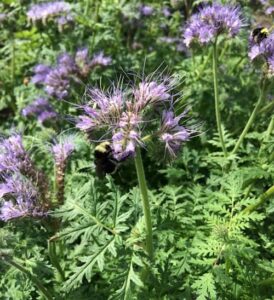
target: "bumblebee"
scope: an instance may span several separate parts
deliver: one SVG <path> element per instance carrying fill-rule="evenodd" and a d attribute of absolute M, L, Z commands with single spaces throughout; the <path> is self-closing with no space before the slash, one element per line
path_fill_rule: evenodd
<path fill-rule="evenodd" d="M 95 159 L 96 172 L 98 176 L 98 177 L 102 178 L 103 177 L 107 174 L 112 174 L 113 172 L 114 174 L 117 169 L 119 164 L 117 160 L 113 157 L 113 152 L 109 142 L 106 141 L 101 143 L 95 147 L 94 155 Z"/>
<path fill-rule="evenodd" d="M 252 38 L 253 42 L 257 43 L 255 44 L 260 44 L 262 41 L 268 37 L 269 33 L 268 29 L 265 27 L 257 27 L 259 28 L 255 28 L 252 32 Z"/>

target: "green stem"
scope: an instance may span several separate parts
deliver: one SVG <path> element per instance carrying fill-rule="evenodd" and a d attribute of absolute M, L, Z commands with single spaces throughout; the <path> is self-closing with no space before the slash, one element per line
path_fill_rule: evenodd
<path fill-rule="evenodd" d="M 272 117 L 267 130 L 266 133 L 265 137 L 265 141 L 268 141 L 274 129 L 274 116 L 272 116 Z"/>
<path fill-rule="evenodd" d="M 53 298 L 51 294 L 48 290 L 48 289 L 44 287 L 41 281 L 34 275 L 24 267 L 23 266 L 12 259 L 7 257 L 5 257 L 5 260 L 3 257 L 3 262 L 6 263 L 6 264 L 14 267 L 23 273 L 36 285 L 40 292 L 44 295 L 46 299 L 51 300 L 53 300 Z"/>
<path fill-rule="evenodd" d="M 255 107 L 247 123 L 238 140 L 234 148 L 231 153 L 231 154 L 235 154 L 238 150 L 244 139 L 246 135 L 254 121 L 259 109 L 265 98 L 267 91 L 267 87 L 266 80 L 263 80 L 262 87 L 260 91 L 260 95 Z"/>
<path fill-rule="evenodd" d="M 97 25 L 99 18 L 100 5 L 101 3 L 100 1 L 96 1 L 95 4 L 95 11 L 94 22 L 95 22 L 93 35 L 92 40 L 92 49 L 94 52 L 95 44 L 95 39 L 97 35 L 98 29 L 97 30 Z"/>
<path fill-rule="evenodd" d="M 225 157 L 227 157 L 227 152 L 224 141 L 222 128 L 221 125 L 221 117 L 219 103 L 218 83 L 217 78 L 217 65 L 218 61 L 217 54 L 217 38 L 215 42 L 213 45 L 213 74 L 214 86 L 215 106 L 215 110 L 217 127 L 219 135 L 219 137 L 223 152 Z"/>
<path fill-rule="evenodd" d="M 59 262 L 58 257 L 56 251 L 56 242 L 54 241 L 50 241 L 49 239 L 48 244 L 48 246 L 49 256 L 52 264 L 56 269 L 58 272 L 60 279 L 59 281 L 65 281 L 65 276 L 61 266 Z"/>
<path fill-rule="evenodd" d="M 260 206 L 269 198 L 272 196 L 274 196 L 274 184 L 273 186 L 269 188 L 266 192 L 261 195 L 258 202 L 249 206 L 244 209 L 244 213 L 250 213 L 257 209 Z"/>
<path fill-rule="evenodd" d="M 271 135 L 274 128 L 274 116 L 272 116 L 264 137 L 261 144 L 258 154 L 258 156 L 260 156 L 263 150 L 263 146 L 269 141 Z"/>
<path fill-rule="evenodd" d="M 16 104 L 15 93 L 14 91 L 15 87 L 15 65 L 16 67 L 15 60 L 15 38 L 13 34 L 11 42 L 11 67 L 10 65 L 11 70 L 11 74 L 12 90 L 12 99 L 10 105 L 15 113 L 16 113 L 17 108 Z"/>
<path fill-rule="evenodd" d="M 141 151 L 138 147 L 136 151 L 135 161 L 135 165 L 139 184 L 140 192 L 141 190 L 143 208 L 145 220 L 146 228 L 146 249 L 148 254 L 151 259 L 153 258 L 153 252 L 152 231 L 152 225 L 151 218 L 149 201 L 148 196 L 148 191 L 145 176 L 143 164 L 141 155 Z"/>
<path fill-rule="evenodd" d="M 263 107 L 262 108 L 259 112 L 259 114 L 264 113 L 270 111 L 272 111 L 274 107 L 274 101 L 271 101 L 271 102 Z"/>
<path fill-rule="evenodd" d="M 211 53 L 209 53 L 206 57 L 206 59 L 204 59 L 202 66 L 200 69 L 200 70 L 196 79 L 196 80 L 200 80 L 200 78 L 202 78 L 204 74 L 204 72 L 207 66 L 209 61 L 211 58 Z"/>

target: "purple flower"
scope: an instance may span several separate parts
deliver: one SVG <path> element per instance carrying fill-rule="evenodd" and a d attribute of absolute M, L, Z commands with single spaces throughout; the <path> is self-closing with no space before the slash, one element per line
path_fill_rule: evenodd
<path fill-rule="evenodd" d="M 61 73 L 68 74 L 72 74 L 76 69 L 75 61 L 72 56 L 67 53 L 63 53 L 59 55 L 57 59 L 57 68 L 58 68 L 63 72 Z"/>
<path fill-rule="evenodd" d="M 64 27 L 67 24 L 73 22 L 74 18 L 70 15 L 65 15 L 67 16 L 61 16 L 57 18 L 57 23 L 60 28 Z"/>
<path fill-rule="evenodd" d="M 36 189 L 31 182 L 18 173 L 15 174 L 15 175 L 4 178 L 4 182 L 0 183 L 0 198 L 4 198 L 6 199 L 0 209 L 0 220 L 7 221 L 11 219 L 22 217 L 33 216 L 33 217 L 42 216 L 46 215 L 46 213 L 39 203 L 38 194 Z"/>
<path fill-rule="evenodd" d="M 70 10 L 70 4 L 63 1 L 54 1 L 56 2 L 41 3 L 32 5 L 28 11 L 27 14 L 28 19 L 32 22 L 36 22 L 42 20 L 44 23 L 47 19 L 51 18 L 65 14 L 63 15 L 69 14 Z"/>
<path fill-rule="evenodd" d="M 163 15 L 167 18 L 171 16 L 171 12 L 170 8 L 166 7 L 163 7 L 162 11 Z"/>
<path fill-rule="evenodd" d="M 273 73 L 273 67 L 274 47 L 274 33 L 271 33 L 270 35 L 261 41 L 257 43 L 251 38 L 250 43 L 249 54 L 248 54 L 251 61 L 260 61 L 265 62 L 268 68 L 268 70 L 272 75 Z"/>
<path fill-rule="evenodd" d="M 90 61 L 88 49 L 87 47 L 83 47 L 85 48 L 78 49 L 75 55 L 75 62 L 77 66 L 78 71 L 80 75 L 85 77 L 89 74 L 91 67 L 92 63 L 93 63 L 91 59 Z"/>
<path fill-rule="evenodd" d="M 65 171 L 67 163 L 67 161 L 69 157 L 72 153 L 74 151 L 75 147 L 74 141 L 72 136 L 67 136 L 51 147 L 51 150 L 53 154 L 55 162 L 55 171 L 56 193 L 56 197 L 60 205 L 64 203 L 65 179 Z"/>
<path fill-rule="evenodd" d="M 242 25 L 242 22 L 240 16 L 240 11 L 238 7 L 227 5 L 223 5 L 216 2 L 211 5 L 208 5 L 202 8 L 198 13 L 193 15 L 190 19 L 186 27 L 183 35 L 185 44 L 189 47 L 194 43 L 197 42 L 201 44 L 207 44 L 214 41 L 217 36 L 226 32 L 229 36 L 234 37 L 238 33 Z"/>
<path fill-rule="evenodd" d="M 74 151 L 75 147 L 72 137 L 67 137 L 63 139 L 58 143 L 54 144 L 52 147 L 52 151 L 54 158 L 55 161 L 57 165 L 64 165 L 69 157 L 72 153 Z"/>
<path fill-rule="evenodd" d="M 100 66 L 106 66 L 110 64 L 111 64 L 112 60 L 109 56 L 104 56 L 104 54 L 102 51 L 94 55 L 93 59 L 91 60 L 90 65 L 91 67 Z"/>
<path fill-rule="evenodd" d="M 268 58 L 268 65 L 269 71 L 271 75 L 274 75 L 274 53 L 272 56 Z"/>
<path fill-rule="evenodd" d="M 68 96 L 72 80 L 79 83 L 79 75 L 85 77 L 89 74 L 90 70 L 96 66 L 100 65 L 103 66 L 110 64 L 111 58 L 103 55 L 103 51 L 97 54 L 91 60 L 88 56 L 88 48 L 82 48 L 77 51 L 74 57 L 67 53 L 63 53 L 58 56 L 56 66 L 52 67 L 47 66 L 42 64 L 37 65 L 34 70 L 35 74 L 32 78 L 32 83 L 43 85 L 46 93 L 51 96 L 56 97 L 59 99 L 63 99 Z M 40 117 L 43 119 L 51 117 L 53 114 L 48 112 Z"/>
<path fill-rule="evenodd" d="M 188 141 L 191 135 L 191 131 L 180 125 L 179 124 L 181 120 L 185 115 L 186 114 L 185 112 L 176 117 L 174 116 L 174 112 L 172 111 L 164 111 L 162 117 L 162 121 L 161 128 L 160 130 L 161 134 L 159 137 L 160 141 L 164 142 L 165 143 L 165 147 L 168 152 L 171 156 L 176 156 L 176 154 L 179 150 L 183 142 Z"/>
<path fill-rule="evenodd" d="M 76 67 L 74 59 L 67 53 L 63 53 L 58 56 L 57 61 L 57 66 L 53 68 L 45 65 L 40 64 L 36 66 L 34 70 L 36 74 L 32 78 L 32 82 L 36 84 L 39 83 L 45 86 L 45 90 L 50 96 L 54 96 L 59 99 L 63 99 L 68 95 L 70 86 L 70 82 L 69 77 L 72 73 L 76 71 Z M 52 111 L 49 113 L 41 115 L 41 121 L 44 119 L 49 117 L 53 115 Z"/>
<path fill-rule="evenodd" d="M 51 70 L 52 69 L 48 66 L 41 64 L 37 64 L 39 65 L 35 66 L 34 71 L 35 75 L 31 78 L 32 83 L 37 84 L 43 84 L 45 80 L 46 77 Z"/>
<path fill-rule="evenodd" d="M 38 121 L 42 124 L 46 121 L 51 119 L 55 119 L 57 117 L 57 113 L 54 111 L 43 111 L 45 112 L 41 112 L 37 117 Z"/>
<path fill-rule="evenodd" d="M 63 99 L 64 98 L 69 94 L 70 82 L 68 78 L 67 68 L 60 66 L 62 67 L 57 67 L 49 72 L 46 77 L 45 80 L 45 91 L 51 96 L 55 96 L 59 99 Z"/>
<path fill-rule="evenodd" d="M 134 86 L 126 89 L 121 89 L 121 86 L 113 87 L 112 91 L 106 93 L 98 89 L 92 89 L 88 90 L 88 100 L 87 104 L 81 107 L 84 112 L 78 119 L 76 126 L 81 130 L 88 133 L 89 138 L 93 137 L 97 133 L 102 135 L 95 140 L 108 140 L 113 153 L 114 158 L 119 161 L 123 161 L 135 155 L 136 148 L 144 146 L 146 141 L 158 138 L 163 142 L 165 142 L 166 148 L 173 156 L 177 153 L 183 141 L 189 140 L 192 131 L 178 124 L 185 114 L 175 117 L 173 112 L 174 96 L 172 90 L 177 81 L 172 77 L 164 77 L 154 80 L 150 77 L 146 77 L 138 86 Z M 165 111 L 161 119 L 163 108 Z"/>
<path fill-rule="evenodd" d="M 78 49 L 75 55 L 75 59 L 76 65 L 80 67 L 86 64 L 88 64 L 89 60 L 89 52 L 87 47 L 83 47 L 85 48 Z"/>
<path fill-rule="evenodd" d="M 0 140 L 0 171 L 2 176 L 9 176 L 12 174 L 21 174 L 33 182 L 39 191 L 44 204 L 48 205 L 49 200 L 48 195 L 48 184 L 47 179 L 44 173 L 36 168 L 30 157 L 29 153 L 25 149 L 23 145 L 22 138 L 23 137 L 19 134 L 16 133 L 8 138 Z"/>
<path fill-rule="evenodd" d="M 147 17 L 152 15 L 154 11 L 153 7 L 146 5 L 141 5 L 139 9 L 141 16 L 143 16 Z"/>
<path fill-rule="evenodd" d="M 25 107 L 22 111 L 22 115 L 26 117 L 29 116 L 36 116 L 39 122 L 42 123 L 50 119 L 55 118 L 57 117 L 57 113 L 55 112 L 53 108 L 50 104 L 47 99 L 43 98 L 39 98 L 35 100 L 31 103 L 31 104 Z"/>
<path fill-rule="evenodd" d="M 120 119 L 118 131 L 114 131 L 112 138 L 112 146 L 114 154 L 114 158 L 118 160 L 118 161 L 122 161 L 129 157 L 134 156 L 136 147 L 137 146 L 142 144 L 138 127 L 141 121 L 139 115 L 129 112 L 124 112 Z"/>
<path fill-rule="evenodd" d="M 89 89 L 87 92 L 87 96 L 89 100 L 88 105 L 83 105 L 82 108 L 86 114 L 79 117 L 76 127 L 77 127 L 84 131 L 90 131 L 98 127 L 103 126 L 109 126 L 117 124 L 118 121 L 121 115 L 124 103 L 124 96 L 122 91 L 115 89 L 107 93 L 95 88 L 96 89 Z"/>
<path fill-rule="evenodd" d="M 9 171 L 10 171 L 25 169 L 29 162 L 29 157 L 23 145 L 21 135 L 17 134 L 15 134 L 6 139 L 2 139 L 0 142 L 0 172 Z"/>
<path fill-rule="evenodd" d="M 171 95 L 170 94 L 170 90 L 172 87 L 168 82 L 158 83 L 155 81 L 151 81 L 145 80 L 139 84 L 138 88 L 134 90 L 134 96 L 136 100 L 136 104 L 135 105 L 137 110 L 143 109 L 144 108 L 148 105 L 154 104 L 153 105 L 165 102 L 170 100 Z"/>
<path fill-rule="evenodd" d="M 267 15 L 270 15 L 274 13 L 274 6 L 270 6 L 272 7 L 268 7 L 265 12 Z"/>

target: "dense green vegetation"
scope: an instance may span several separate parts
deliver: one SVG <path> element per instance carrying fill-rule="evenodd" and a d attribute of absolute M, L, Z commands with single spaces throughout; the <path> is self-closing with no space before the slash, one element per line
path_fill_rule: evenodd
<path fill-rule="evenodd" d="M 273 100 L 274 62 L 273 3 L 269 1 L 222 1 L 217 3 L 183 0 L 147 1 L 91 0 L 48 2 L 24 0 L 2 0 L 0 4 L 0 283 L 0 300 L 59 299 L 73 300 L 104 299 L 174 299 L 271 300 L 274 294 L 274 205 L 274 104 Z"/>

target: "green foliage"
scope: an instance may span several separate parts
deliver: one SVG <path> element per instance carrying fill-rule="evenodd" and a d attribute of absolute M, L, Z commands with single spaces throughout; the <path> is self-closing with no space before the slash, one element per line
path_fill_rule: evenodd
<path fill-rule="evenodd" d="M 138 19 L 140 1 L 87 0 L 71 1 L 74 22 L 61 29 L 53 22 L 30 24 L 25 14 L 33 1 L 5 0 L 0 2 L 0 12 L 8 15 L 7 19 L 0 21 L 0 123 L 1 136 L 18 130 L 24 137 L 24 143 L 37 167 L 47 175 L 53 204 L 48 216 L 43 218 L 23 218 L 0 223 L 0 300 L 54 299 L 83 300 L 94 299 L 133 300 L 137 299 L 186 300 L 196 299 L 247 300 L 269 300 L 273 298 L 274 264 L 273 185 L 274 181 L 273 82 L 267 97 L 238 152 L 224 157 L 216 127 L 212 73 L 212 51 L 205 47 L 198 51 L 180 50 L 181 27 L 202 1 L 145 1 L 155 9 L 152 16 Z M 56 179 L 50 146 L 57 137 L 76 133 L 74 121 L 79 104 L 83 103 L 86 85 L 108 87 L 124 75 L 131 84 L 134 74 L 150 74 L 156 70 L 164 74 L 173 73 L 182 80 L 176 88 L 178 99 L 175 104 L 178 114 L 189 106 L 190 125 L 199 125 L 199 132 L 182 149 L 175 160 L 167 161 L 162 149 L 155 149 L 154 143 L 142 151 L 148 187 L 152 218 L 154 257 L 151 262 L 146 252 L 146 230 L 141 198 L 133 162 L 124 162 L 116 173 L 103 179 L 96 178 L 92 142 L 85 135 L 75 134 L 76 149 L 68 162 L 65 174 L 65 201 L 60 206 L 54 198 Z M 259 71 L 255 71 L 247 57 L 248 31 L 263 18 L 271 25 L 272 18 L 264 16 L 262 5 L 254 5 L 248 1 L 232 1 L 241 4 L 248 29 L 244 28 L 239 36 L 232 40 L 220 37 L 218 74 L 220 102 L 225 145 L 231 153 L 253 109 L 259 94 Z M 94 69 L 87 78 L 82 78 L 70 87 L 69 97 L 64 102 L 49 96 L 50 103 L 58 113 L 58 118 L 53 122 L 41 124 L 33 117 L 22 117 L 22 109 L 39 96 L 46 96 L 45 90 L 31 82 L 34 65 L 41 63 L 53 65 L 60 53 L 67 52 L 72 55 L 82 46 L 87 46 L 91 55 L 102 50 L 113 59 L 110 66 Z M 162 12 L 164 5 L 170 8 L 172 14 L 166 18 Z M 163 37 L 173 38 L 173 43 L 164 43 Z M 5 199 L 0 199 L 1 207 Z"/>

